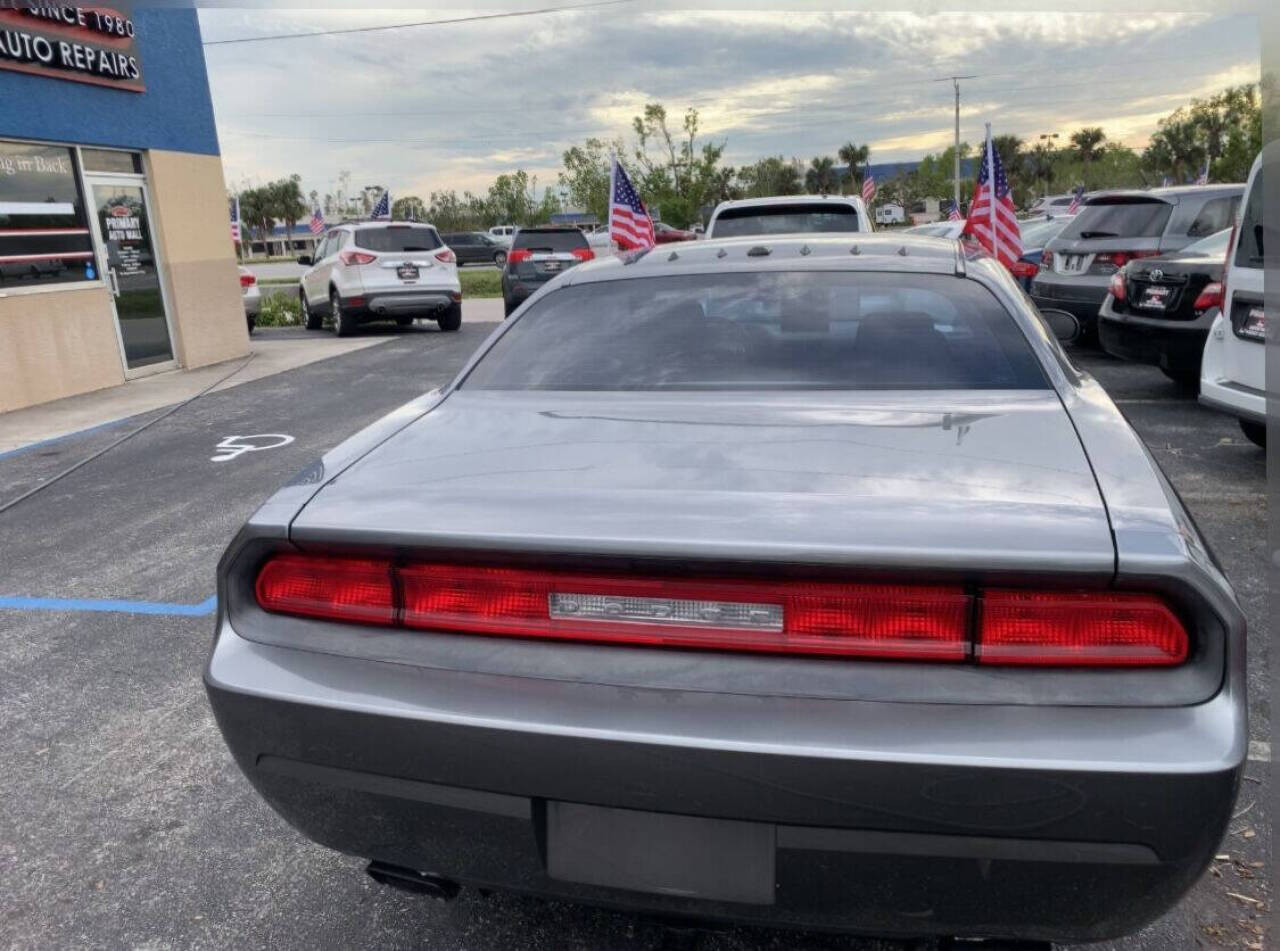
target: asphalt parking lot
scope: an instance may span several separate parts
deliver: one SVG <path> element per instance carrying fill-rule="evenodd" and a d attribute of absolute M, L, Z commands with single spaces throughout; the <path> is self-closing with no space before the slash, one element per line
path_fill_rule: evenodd
<path fill-rule="evenodd" d="M 494 325 L 475 323 L 447 335 L 431 327 L 385 332 L 387 342 L 204 396 L 0 517 L 0 777 L 0 943 L 13 947 L 348 947 L 472 949 L 646 949 L 691 942 L 650 919 L 511 896 L 465 892 L 444 905 L 384 889 L 363 876 L 361 861 L 314 846 L 273 814 L 235 767 L 214 725 L 199 678 L 211 638 L 214 564 L 234 531 L 267 495 L 326 449 L 406 400 L 448 380 Z M 1176 909 L 1138 935 L 1100 947 L 1131 950 L 1215 946 L 1259 949 L 1272 898 L 1266 875 L 1271 823 L 1265 801 L 1269 748 L 1264 557 L 1266 499 L 1263 453 L 1242 437 L 1234 421 L 1203 409 L 1156 371 L 1085 352 L 1078 361 L 1098 376 L 1165 467 L 1235 585 L 1249 619 L 1253 753 L 1221 859 Z M 163 411 L 156 410 L 127 424 L 0 456 L 0 506 Z M 731 928 L 697 937 L 693 944 L 718 951 L 758 948 L 897 948 L 896 944 L 832 936 Z M 213 462 L 220 441 L 250 435 L 292 437 L 290 442 Z"/>

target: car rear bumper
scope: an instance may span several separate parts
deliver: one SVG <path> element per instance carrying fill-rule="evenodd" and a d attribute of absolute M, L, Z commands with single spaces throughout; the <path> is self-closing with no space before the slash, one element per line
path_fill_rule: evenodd
<path fill-rule="evenodd" d="M 1216 850 L 1232 808 L 1245 746 L 1242 701 L 1228 689 L 1197 707 L 1130 709 L 868 702 L 654 690 L 427 669 L 270 646 L 243 639 L 224 621 L 204 679 L 218 723 L 240 767 L 275 810 L 311 839 L 339 851 L 477 884 L 653 912 L 890 935 L 980 935 L 1092 941 L 1130 932 L 1165 911 L 1195 881 Z M 583 813 L 610 846 L 595 853 L 564 831 L 566 818 Z M 660 844 L 627 854 L 618 825 L 652 830 Z M 728 860 L 706 844 L 720 841 L 753 852 Z"/>
<path fill-rule="evenodd" d="M 1095 328 L 1101 306 L 1107 296 L 1107 280 L 1096 277 L 1066 278 L 1052 274 L 1039 276 L 1033 280 L 1029 293 L 1039 309 L 1056 309 L 1068 311 L 1079 319 L 1086 330 Z"/>
<path fill-rule="evenodd" d="M 1098 314 L 1098 335 L 1103 349 L 1110 354 L 1131 361 L 1158 366 L 1170 371 L 1198 374 L 1211 317 L 1207 315 L 1195 321 L 1173 321 L 1152 319 L 1130 314 L 1121 314 L 1112 309 L 1109 296 Z"/>
<path fill-rule="evenodd" d="M 441 289 L 416 288 L 409 290 L 369 291 L 344 299 L 343 308 L 370 321 L 386 316 L 430 313 L 444 308 L 460 299 L 459 292 L 447 288 Z"/>

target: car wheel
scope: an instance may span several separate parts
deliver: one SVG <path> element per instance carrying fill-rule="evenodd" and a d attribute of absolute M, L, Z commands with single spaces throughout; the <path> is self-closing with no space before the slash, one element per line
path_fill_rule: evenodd
<path fill-rule="evenodd" d="M 247 325 L 248 331 L 251 335 L 255 331 L 256 327 L 256 318 L 252 315 L 247 315 Z"/>
<path fill-rule="evenodd" d="M 1266 427 L 1264 423 L 1243 419 L 1238 422 L 1244 435 L 1257 446 L 1264 448 L 1266 447 Z"/>
<path fill-rule="evenodd" d="M 504 318 L 510 316 L 514 311 L 518 305 L 511 301 L 504 298 Z"/>
<path fill-rule="evenodd" d="M 445 309 L 437 319 L 438 325 L 441 331 L 450 332 L 456 331 L 460 328 L 462 321 L 462 308 L 460 302 L 455 302 Z"/>
<path fill-rule="evenodd" d="M 349 336 L 355 331 L 355 324 L 353 318 L 342 308 L 339 295 L 335 288 L 330 294 L 330 305 L 334 331 L 339 338 Z"/>
<path fill-rule="evenodd" d="M 494 253 L 493 257 L 493 261 L 496 266 L 500 268 L 504 267 L 506 262 L 507 256 L 506 252 L 501 250 Z"/>
<path fill-rule="evenodd" d="M 394 319 L 397 326 L 404 327 L 411 326 L 414 322 L 414 318 L 411 316 L 399 316 Z"/>
<path fill-rule="evenodd" d="M 1199 391 L 1200 375 L 1198 368 L 1194 370 L 1182 369 L 1172 369 L 1161 367 L 1161 372 L 1169 379 L 1192 394 Z"/>
<path fill-rule="evenodd" d="M 318 315 L 314 314 L 308 302 L 304 291 L 300 287 L 299 292 L 299 299 L 301 307 L 300 323 L 306 330 L 317 330 L 322 327 L 323 319 L 322 315 Z"/>

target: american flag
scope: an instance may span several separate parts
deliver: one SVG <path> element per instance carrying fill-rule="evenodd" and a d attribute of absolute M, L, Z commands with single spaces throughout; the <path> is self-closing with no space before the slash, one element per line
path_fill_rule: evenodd
<path fill-rule="evenodd" d="M 624 250 L 630 250 L 655 247 L 653 221 L 622 166 L 614 157 L 611 178 L 611 198 L 609 214 L 609 238 Z"/>
<path fill-rule="evenodd" d="M 863 201 L 869 203 L 874 199 L 876 192 L 876 185 L 868 162 L 866 169 L 862 186 L 862 195 Z"/>
<path fill-rule="evenodd" d="M 950 209 L 948 215 L 948 220 L 954 221 L 961 220 L 961 215 L 959 205 L 954 200 L 950 204 Z"/>
<path fill-rule="evenodd" d="M 963 233 L 973 235 L 981 245 L 1008 267 L 1018 260 L 1023 253 L 1019 227 L 1008 181 L 999 156 L 993 146 L 988 125 L 986 146 L 969 212 Z"/>
<path fill-rule="evenodd" d="M 1083 186 L 1078 186 L 1073 192 L 1072 200 L 1068 208 L 1067 213 L 1073 215 L 1078 213 L 1084 191 Z"/>
<path fill-rule="evenodd" d="M 1203 167 L 1195 182 L 1196 185 L 1207 185 L 1209 181 L 1209 169 L 1210 163 L 1207 156 Z"/>
<path fill-rule="evenodd" d="M 391 215 L 390 209 L 391 205 L 389 189 L 384 189 L 381 195 L 373 208 L 371 217 L 376 220 L 379 219 L 390 219 Z"/>
<path fill-rule="evenodd" d="M 321 234 L 325 229 L 325 220 L 321 208 L 317 207 L 313 209 L 309 224 L 309 229 L 312 234 L 317 235 Z"/>
<path fill-rule="evenodd" d="M 241 234 L 241 223 L 240 204 L 238 195 L 230 199 L 229 203 L 230 217 L 230 232 L 233 243 L 242 241 Z"/>

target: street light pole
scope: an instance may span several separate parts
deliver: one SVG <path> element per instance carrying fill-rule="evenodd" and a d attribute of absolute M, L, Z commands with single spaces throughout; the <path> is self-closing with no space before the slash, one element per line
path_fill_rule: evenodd
<path fill-rule="evenodd" d="M 1039 140 L 1043 143 L 1045 143 L 1047 148 L 1050 148 L 1056 151 L 1056 141 L 1059 137 L 1058 133 L 1039 134 Z M 1042 174 L 1041 178 L 1042 184 L 1043 194 L 1047 199 L 1047 180 Z"/>
<path fill-rule="evenodd" d="M 959 132 L 960 122 L 960 90 L 959 81 L 963 79 L 978 78 L 976 74 L 970 75 L 943 77 L 934 81 L 940 82 L 949 80 L 953 83 L 955 100 L 954 115 L 954 140 L 953 157 L 954 161 L 953 180 L 953 199 L 956 210 L 960 209 L 960 158 L 959 154 L 960 136 Z"/>

